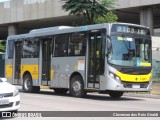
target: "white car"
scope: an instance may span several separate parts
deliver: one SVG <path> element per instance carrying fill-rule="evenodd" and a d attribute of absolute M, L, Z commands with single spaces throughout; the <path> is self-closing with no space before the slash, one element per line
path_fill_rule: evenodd
<path fill-rule="evenodd" d="M 8 83 L 6 78 L 0 78 L 0 112 L 5 111 L 12 111 L 17 112 L 19 107 L 20 107 L 20 99 L 19 90 L 14 86 Z"/>

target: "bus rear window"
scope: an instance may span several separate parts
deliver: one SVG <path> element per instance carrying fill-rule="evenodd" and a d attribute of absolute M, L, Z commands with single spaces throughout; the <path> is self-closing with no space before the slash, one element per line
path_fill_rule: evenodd
<path fill-rule="evenodd" d="M 8 41 L 8 47 L 7 45 L 8 49 L 7 47 L 8 58 L 12 59 L 13 58 L 14 46 L 14 41 Z"/>

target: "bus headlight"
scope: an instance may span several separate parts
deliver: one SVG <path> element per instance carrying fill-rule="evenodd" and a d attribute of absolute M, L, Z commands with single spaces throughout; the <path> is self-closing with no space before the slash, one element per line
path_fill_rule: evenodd
<path fill-rule="evenodd" d="M 120 77 L 109 71 L 109 76 L 119 82 L 121 81 Z"/>
<path fill-rule="evenodd" d="M 114 74 L 110 72 L 109 71 L 109 76 L 112 78 L 114 78 Z"/>
<path fill-rule="evenodd" d="M 119 81 L 120 81 L 120 77 L 116 76 L 115 75 L 115 79 Z"/>

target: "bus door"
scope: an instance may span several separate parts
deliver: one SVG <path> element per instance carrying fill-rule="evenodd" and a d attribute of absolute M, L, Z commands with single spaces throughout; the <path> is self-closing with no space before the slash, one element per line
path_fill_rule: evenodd
<path fill-rule="evenodd" d="M 53 39 L 49 38 L 45 38 L 47 39 L 43 39 L 42 44 L 42 85 L 50 85 L 50 75 L 51 71 L 50 73 L 51 67 L 51 40 Z"/>
<path fill-rule="evenodd" d="M 20 80 L 21 64 L 21 57 L 22 45 L 22 41 L 18 41 L 16 42 L 15 43 L 15 53 L 14 58 L 15 56 L 14 61 L 14 75 L 13 84 L 20 84 L 21 83 Z"/>
<path fill-rule="evenodd" d="M 104 60 L 105 54 L 104 56 L 105 51 L 104 47 L 105 43 L 105 41 L 103 40 L 100 32 L 95 32 L 97 33 L 93 33 L 89 34 L 88 45 L 88 51 L 87 49 L 88 53 L 87 57 L 88 65 L 88 73 L 87 71 L 88 81 L 87 79 L 88 86 L 86 87 L 91 88 L 97 88 L 101 87 L 99 85 L 100 79 L 100 75 L 104 74 Z"/>

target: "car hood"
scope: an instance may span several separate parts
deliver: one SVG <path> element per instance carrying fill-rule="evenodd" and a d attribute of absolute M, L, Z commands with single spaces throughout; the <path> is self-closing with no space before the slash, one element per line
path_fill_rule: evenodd
<path fill-rule="evenodd" d="M 6 82 L 0 82 L 0 94 L 3 93 L 10 93 L 14 92 L 15 88 L 16 90 L 15 86 L 12 85 Z"/>

